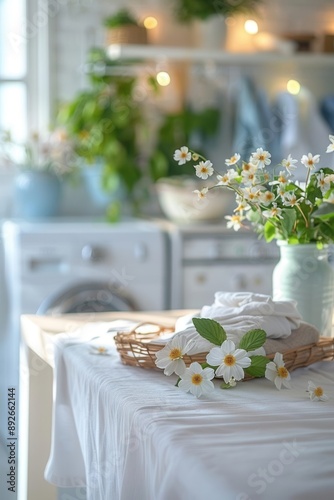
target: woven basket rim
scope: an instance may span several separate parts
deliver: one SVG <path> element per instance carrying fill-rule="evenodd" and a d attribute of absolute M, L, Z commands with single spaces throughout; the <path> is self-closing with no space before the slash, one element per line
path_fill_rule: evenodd
<path fill-rule="evenodd" d="M 155 343 L 153 338 L 158 338 L 167 333 L 174 333 L 174 328 L 151 322 L 145 322 L 137 324 L 132 330 L 126 332 L 118 332 L 114 337 L 116 346 L 121 358 L 123 364 L 145 368 L 158 369 L 155 364 L 155 356 L 157 352 L 163 348 L 166 344 Z M 297 348 L 284 349 L 280 350 L 283 355 L 286 368 L 291 371 L 297 368 L 304 367 L 319 361 L 326 360 L 330 361 L 334 359 L 334 338 L 330 337 L 320 337 L 318 342 L 301 346 Z M 202 363 L 206 361 L 207 352 L 203 352 L 192 355 L 183 355 L 186 366 L 195 361 Z M 138 330 L 144 326 L 146 327 L 153 326 L 156 330 L 149 333 L 140 333 Z M 274 359 L 275 353 L 265 355 L 270 360 Z M 252 379 L 253 377 L 247 375 L 244 380 Z"/>

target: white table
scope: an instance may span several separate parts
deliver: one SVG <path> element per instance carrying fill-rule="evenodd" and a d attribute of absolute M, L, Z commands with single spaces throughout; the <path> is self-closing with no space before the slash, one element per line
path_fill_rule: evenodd
<path fill-rule="evenodd" d="M 334 363 L 322 362 L 292 372 L 292 390 L 283 389 L 279 392 L 268 380 L 262 379 L 239 383 L 236 388 L 224 391 L 217 388 L 212 396 L 199 400 L 175 387 L 176 377 L 165 377 L 161 372 L 122 365 L 116 350 L 109 356 L 92 355 L 89 342 L 74 343 L 72 338 L 70 343 L 60 344 L 56 351 L 56 377 L 58 393 L 55 408 L 54 442 L 51 459 L 47 468 L 47 479 L 60 486 L 81 486 L 87 484 L 87 500 L 209 500 L 287 499 L 292 500 L 329 500 L 334 497 Z M 330 399 L 326 402 L 311 402 L 306 392 L 308 379 L 322 386 Z M 106 340 L 101 338 L 100 343 L 106 344 Z"/>

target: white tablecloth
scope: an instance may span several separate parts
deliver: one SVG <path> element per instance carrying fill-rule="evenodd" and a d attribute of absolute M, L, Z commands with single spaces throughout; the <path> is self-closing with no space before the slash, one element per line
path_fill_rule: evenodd
<path fill-rule="evenodd" d="M 236 388 L 225 390 L 216 389 L 211 396 L 199 400 L 175 387 L 176 377 L 165 377 L 161 372 L 122 365 L 116 350 L 109 356 L 93 355 L 88 341 L 77 344 L 68 342 L 59 342 L 55 351 L 55 386 L 56 392 L 52 449 L 45 479 L 59 486 L 87 486 L 87 500 L 251 500 L 255 499 L 328 500 L 334 498 L 334 363 L 322 362 L 292 372 L 292 389 L 278 391 L 269 380 L 260 379 L 239 383 Z M 326 402 L 311 402 L 306 391 L 308 380 L 322 386 L 330 399 Z M 110 335 L 98 341 L 104 345 L 112 339 Z"/>

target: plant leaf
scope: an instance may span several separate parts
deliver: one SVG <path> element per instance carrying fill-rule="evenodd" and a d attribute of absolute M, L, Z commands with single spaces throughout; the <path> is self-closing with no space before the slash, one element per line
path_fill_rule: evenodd
<path fill-rule="evenodd" d="M 212 319 L 206 318 L 193 318 L 192 320 L 195 327 L 198 333 L 204 338 L 210 342 L 216 345 L 220 346 L 226 339 L 226 333 L 223 327 L 219 323 Z"/>
<path fill-rule="evenodd" d="M 281 222 L 282 226 L 283 236 L 287 240 L 292 231 L 294 224 L 296 220 L 296 213 L 294 209 L 283 209 L 282 211 L 283 215 L 283 219 Z"/>
<path fill-rule="evenodd" d="M 264 227 L 264 236 L 267 242 L 271 242 L 275 237 L 276 233 L 276 229 L 274 225 L 268 220 L 265 224 Z"/>
<path fill-rule="evenodd" d="M 270 360 L 264 356 L 251 356 L 252 363 L 249 367 L 244 369 L 245 372 L 250 375 L 254 377 L 263 377 L 265 374 L 266 365 L 270 362 Z"/>
<path fill-rule="evenodd" d="M 260 329 L 253 329 L 249 331 L 242 337 L 238 347 L 241 349 L 245 349 L 247 351 L 252 351 L 259 348 L 259 347 L 263 346 L 264 343 L 266 339 L 266 333 L 264 330 Z"/>

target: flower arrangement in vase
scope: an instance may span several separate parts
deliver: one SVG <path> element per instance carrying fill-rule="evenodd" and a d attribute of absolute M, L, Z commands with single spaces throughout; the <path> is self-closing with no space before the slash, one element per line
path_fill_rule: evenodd
<path fill-rule="evenodd" d="M 29 218 L 54 216 L 58 213 L 61 195 L 61 180 L 71 178 L 77 173 L 77 160 L 72 143 L 61 128 L 50 133 L 46 134 L 33 133 L 25 142 L 19 142 L 13 139 L 9 131 L 1 131 L 0 148 L 0 162 L 6 166 L 15 169 L 14 192 L 15 215 Z"/>
<path fill-rule="evenodd" d="M 216 173 L 217 182 L 212 188 L 204 187 L 195 191 L 200 200 L 205 199 L 210 189 L 226 188 L 235 192 L 237 205 L 233 214 L 225 216 L 228 226 L 236 231 L 250 226 L 268 242 L 276 239 L 279 243 L 283 260 L 278 265 L 273 276 L 273 299 L 287 299 L 296 300 L 300 312 L 304 320 L 318 327 L 326 336 L 331 334 L 334 295 L 334 281 L 333 270 L 327 262 L 328 245 L 334 244 L 334 171 L 327 167 L 319 167 L 320 154 L 305 153 L 300 160 L 305 167 L 305 182 L 295 181 L 293 172 L 297 167 L 298 160 L 289 155 L 277 167 L 271 168 L 271 153 L 259 147 L 247 160 L 242 160 L 237 152 L 230 158 L 225 160 L 225 172 L 217 172 L 210 160 L 184 146 L 175 151 L 174 158 L 180 166 L 193 160 L 196 176 L 205 181 Z M 330 135 L 326 153 L 334 152 L 334 136 Z M 294 257 L 296 251 L 303 252 L 298 258 Z M 292 258 L 285 264 L 287 254 Z"/>

